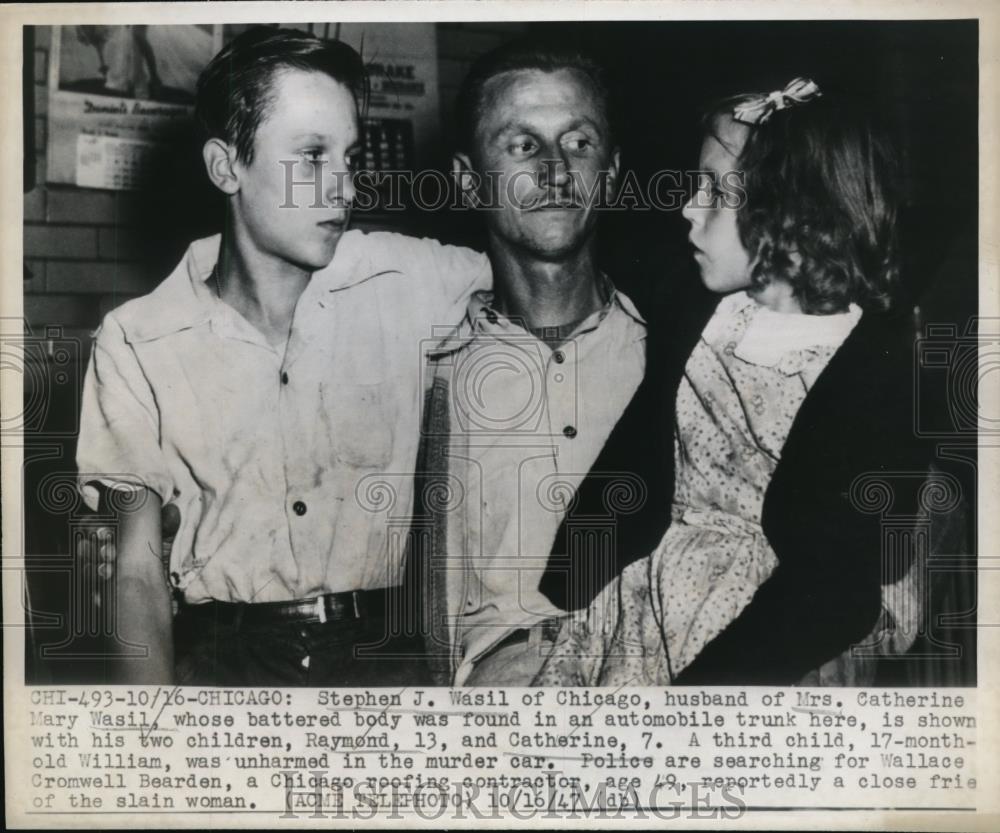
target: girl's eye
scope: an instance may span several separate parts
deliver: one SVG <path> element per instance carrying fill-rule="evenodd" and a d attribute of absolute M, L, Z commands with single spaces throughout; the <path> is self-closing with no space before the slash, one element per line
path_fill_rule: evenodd
<path fill-rule="evenodd" d="M 717 208 L 722 206 L 728 195 L 725 189 L 720 186 L 718 177 L 707 173 L 699 173 L 694 196 L 695 206 L 702 208 Z"/>
<path fill-rule="evenodd" d="M 315 164 L 326 161 L 326 154 L 321 148 L 312 148 L 302 151 L 302 156 L 308 161 Z"/>

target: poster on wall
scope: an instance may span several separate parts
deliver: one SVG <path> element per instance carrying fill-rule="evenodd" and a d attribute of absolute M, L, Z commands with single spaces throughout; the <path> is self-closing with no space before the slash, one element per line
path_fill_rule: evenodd
<path fill-rule="evenodd" d="M 49 75 L 49 95 L 47 181 L 85 187 L 121 190 L 137 188 L 166 145 L 189 123 L 193 110 L 196 78 L 221 45 L 221 26 L 201 24 L 195 25 L 83 25 L 54 27 Z"/>

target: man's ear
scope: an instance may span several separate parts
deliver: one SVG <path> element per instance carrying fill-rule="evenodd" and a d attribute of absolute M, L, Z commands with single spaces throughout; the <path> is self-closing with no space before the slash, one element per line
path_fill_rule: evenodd
<path fill-rule="evenodd" d="M 470 157 L 466 153 L 457 152 L 453 155 L 452 168 L 456 184 L 463 198 L 463 202 L 467 207 L 474 208 L 478 206 L 480 202 L 478 192 L 479 177 L 472 168 Z"/>
<path fill-rule="evenodd" d="M 239 181 L 235 171 L 235 152 L 227 143 L 217 138 L 207 140 L 203 147 L 203 158 L 208 176 L 212 183 L 225 194 L 231 196 L 239 192 Z"/>
<path fill-rule="evenodd" d="M 609 199 L 613 199 L 616 196 L 619 182 L 620 164 L 620 149 L 616 146 L 611 154 L 607 172 L 607 194 Z"/>

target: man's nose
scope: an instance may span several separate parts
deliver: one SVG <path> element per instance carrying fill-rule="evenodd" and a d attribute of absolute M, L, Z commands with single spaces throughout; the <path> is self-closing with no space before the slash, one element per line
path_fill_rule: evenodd
<path fill-rule="evenodd" d="M 564 187 L 570 180 L 569 169 L 565 159 L 561 154 L 557 154 L 542 160 L 538 178 L 539 187 Z"/>

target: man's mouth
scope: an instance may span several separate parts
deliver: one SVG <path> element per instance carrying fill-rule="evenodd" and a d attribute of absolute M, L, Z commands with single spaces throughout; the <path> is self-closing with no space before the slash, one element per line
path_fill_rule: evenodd
<path fill-rule="evenodd" d="M 585 207 L 577 200 L 569 196 L 561 197 L 554 197 L 549 195 L 530 200 L 523 206 L 523 210 L 528 211 L 557 211 L 580 210 Z"/>

